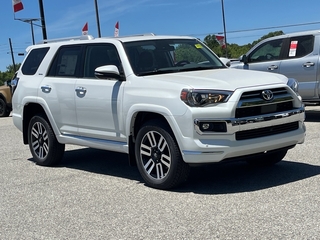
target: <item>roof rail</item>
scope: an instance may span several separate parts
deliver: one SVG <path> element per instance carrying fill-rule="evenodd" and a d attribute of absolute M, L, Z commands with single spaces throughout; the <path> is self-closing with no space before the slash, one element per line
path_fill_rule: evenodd
<path fill-rule="evenodd" d="M 55 39 L 43 40 L 37 43 L 38 44 L 42 44 L 56 42 L 66 41 L 81 40 L 91 40 L 95 38 L 91 35 L 82 35 L 80 36 L 71 37 L 65 38 L 59 38 Z"/>
<path fill-rule="evenodd" d="M 114 38 L 122 38 L 131 37 L 146 36 L 156 36 L 156 34 L 152 33 L 145 33 L 143 34 L 139 34 L 127 35 L 116 37 Z"/>

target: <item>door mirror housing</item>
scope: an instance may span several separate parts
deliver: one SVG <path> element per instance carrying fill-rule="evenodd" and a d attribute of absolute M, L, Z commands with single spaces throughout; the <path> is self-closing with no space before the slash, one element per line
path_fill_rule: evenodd
<path fill-rule="evenodd" d="M 122 76 L 120 75 L 118 67 L 114 65 L 103 65 L 105 66 L 101 66 L 95 69 L 95 77 L 99 79 L 110 80 L 114 80 L 114 79 L 122 81 L 124 80 Z"/>
<path fill-rule="evenodd" d="M 239 61 L 244 63 L 245 64 L 249 63 L 248 62 L 248 58 L 246 54 L 243 55 L 239 57 Z"/>

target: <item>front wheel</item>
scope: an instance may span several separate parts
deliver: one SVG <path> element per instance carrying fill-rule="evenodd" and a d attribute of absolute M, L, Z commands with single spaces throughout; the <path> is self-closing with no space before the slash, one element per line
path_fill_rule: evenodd
<path fill-rule="evenodd" d="M 64 153 L 65 145 L 58 142 L 51 127 L 46 118 L 40 115 L 35 115 L 30 121 L 28 129 L 28 137 L 29 147 L 35 161 L 38 165 L 47 166 L 52 166 L 57 164 L 62 158 Z"/>
<path fill-rule="evenodd" d="M 8 117 L 10 114 L 10 112 L 5 101 L 4 100 L 0 98 L 0 117 Z"/>
<path fill-rule="evenodd" d="M 264 155 L 260 156 L 257 158 L 247 160 L 247 163 L 254 166 L 270 166 L 275 164 L 281 161 L 285 156 L 287 152 L 287 150 L 279 150 L 271 153 L 267 153 Z"/>
<path fill-rule="evenodd" d="M 135 152 L 138 169 L 142 177 L 149 186 L 160 189 L 169 189 L 177 186 L 187 180 L 189 173 L 189 165 L 183 161 L 179 148 L 168 125 L 158 120 L 153 120 L 144 124 L 138 132 L 135 147 Z"/>

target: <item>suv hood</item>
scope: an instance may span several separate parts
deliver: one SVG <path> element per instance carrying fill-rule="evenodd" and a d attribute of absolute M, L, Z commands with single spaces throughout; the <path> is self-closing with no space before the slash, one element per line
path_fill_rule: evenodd
<path fill-rule="evenodd" d="M 260 85 L 287 84 L 288 79 L 283 75 L 258 71 L 233 69 L 228 68 L 226 69 L 209 70 L 197 71 L 189 71 L 170 74 L 166 74 L 152 75 L 150 78 L 164 82 L 169 82 L 188 85 L 192 88 L 199 89 L 208 89 L 210 88 L 228 90 L 233 91 L 238 88 L 249 87 Z M 149 78 L 149 76 L 145 77 Z"/>

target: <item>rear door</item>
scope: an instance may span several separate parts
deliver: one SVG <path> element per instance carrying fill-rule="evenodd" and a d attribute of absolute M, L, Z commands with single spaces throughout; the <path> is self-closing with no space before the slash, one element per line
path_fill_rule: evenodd
<path fill-rule="evenodd" d="M 62 46 L 58 51 L 47 75 L 43 80 L 39 92 L 39 96 L 43 97 L 49 108 L 54 121 L 62 134 L 70 134 L 74 135 L 78 133 L 77 126 L 77 122 L 75 102 L 75 86 L 80 70 L 82 45 L 72 45 L 68 46 Z"/>
<path fill-rule="evenodd" d="M 315 43 L 315 37 L 312 35 L 307 35 L 305 36 L 291 37 L 287 45 L 284 59 L 282 60 L 281 65 L 280 73 L 285 75 L 290 78 L 295 78 L 299 83 L 299 93 L 303 99 L 309 99 L 318 98 L 318 94 L 316 90 L 318 85 L 317 76 L 317 71 L 319 55 L 319 49 L 314 49 Z M 318 42 L 316 46 L 320 44 Z"/>

